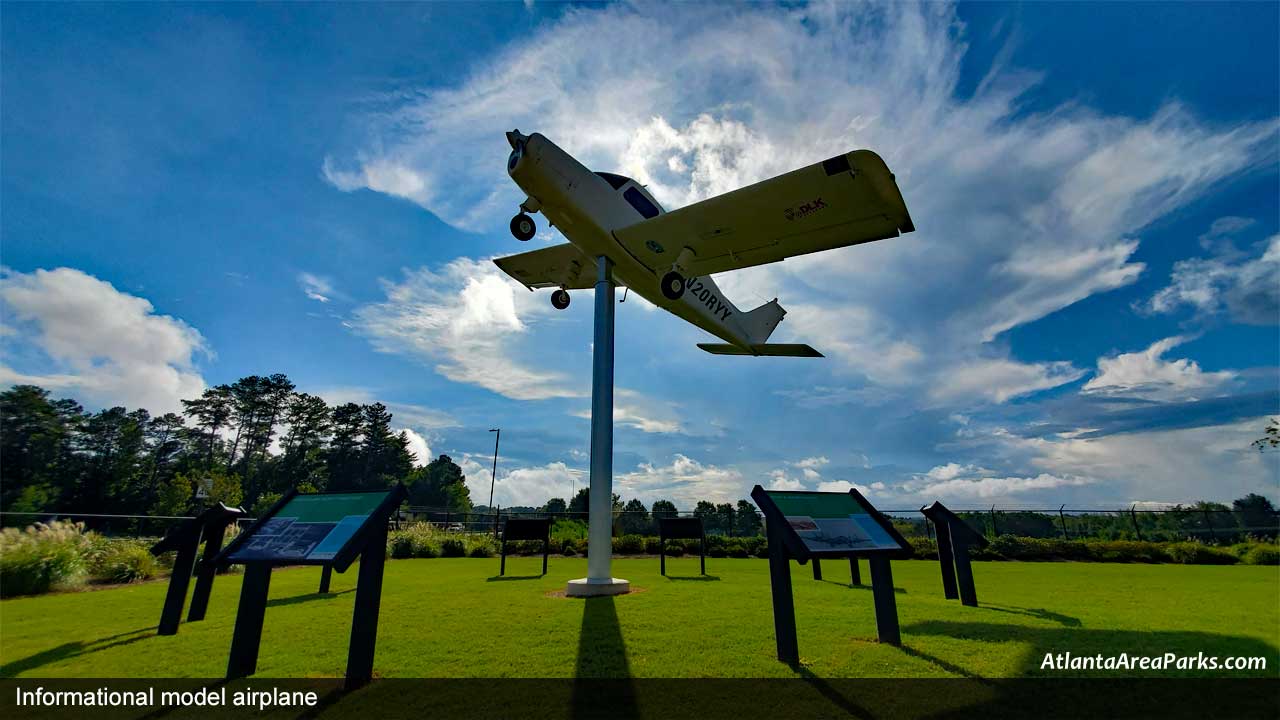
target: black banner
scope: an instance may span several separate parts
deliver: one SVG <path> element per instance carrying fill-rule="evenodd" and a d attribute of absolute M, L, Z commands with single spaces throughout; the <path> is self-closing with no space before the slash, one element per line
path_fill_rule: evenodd
<path fill-rule="evenodd" d="M 738 720 L 746 718 L 935 718 L 1025 718 L 1075 720 L 1079 718 L 1259 718 L 1274 719 L 1280 706 L 1280 679 L 1005 679 L 803 679 L 629 679 L 605 680 L 544 679 L 377 679 L 362 688 L 344 692 L 341 679 L 141 680 L 0 679 L 0 716 L 7 718 L 393 718 L 549 718 L 590 719 L 688 718 Z"/>

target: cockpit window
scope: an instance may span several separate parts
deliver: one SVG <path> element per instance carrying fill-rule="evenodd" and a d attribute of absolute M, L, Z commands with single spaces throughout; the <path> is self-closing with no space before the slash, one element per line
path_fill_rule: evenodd
<path fill-rule="evenodd" d="M 624 191 L 623 196 L 641 215 L 647 219 L 654 218 L 660 214 L 660 210 L 638 190 L 634 186 Z"/>
<path fill-rule="evenodd" d="M 623 185 L 627 183 L 629 179 L 625 177 L 610 173 L 600 172 L 594 173 L 603 179 L 615 190 L 620 189 Z"/>

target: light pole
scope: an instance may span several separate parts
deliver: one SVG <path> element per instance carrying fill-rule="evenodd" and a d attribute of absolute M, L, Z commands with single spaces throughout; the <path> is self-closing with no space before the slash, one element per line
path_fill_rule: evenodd
<path fill-rule="evenodd" d="M 494 485 L 496 481 L 496 468 L 498 457 L 498 452 L 500 437 L 500 428 L 489 429 L 489 432 L 496 433 L 495 440 L 494 458 L 493 463 L 491 477 L 491 491 L 489 501 L 489 506 L 492 511 L 493 504 Z"/>

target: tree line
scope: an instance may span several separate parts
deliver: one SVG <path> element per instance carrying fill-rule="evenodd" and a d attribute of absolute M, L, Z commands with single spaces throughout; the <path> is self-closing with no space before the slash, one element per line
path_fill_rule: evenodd
<path fill-rule="evenodd" d="M 114 407 L 88 413 L 75 399 L 52 398 L 47 390 L 33 385 L 16 385 L 0 394 L 0 508 L 14 512 L 75 512 L 117 514 L 185 515 L 206 503 L 220 502 L 261 510 L 292 488 L 303 492 L 372 490 L 403 482 L 410 488 L 411 502 L 466 512 L 472 507 L 462 470 L 446 454 L 416 468 L 405 433 L 391 430 L 393 415 L 383 403 L 328 405 L 322 397 L 300 392 L 284 374 L 248 377 L 204 390 L 200 397 L 182 400 L 183 412 L 153 416 L 146 410 Z"/>

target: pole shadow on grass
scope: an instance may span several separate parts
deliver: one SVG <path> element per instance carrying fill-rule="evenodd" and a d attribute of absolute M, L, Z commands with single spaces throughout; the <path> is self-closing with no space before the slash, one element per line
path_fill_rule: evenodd
<path fill-rule="evenodd" d="M 284 606 L 309 602 L 315 600 L 331 600 L 343 595 L 355 592 L 355 588 L 350 588 L 345 590 L 322 593 L 318 592 L 289 597 L 272 599 L 267 601 L 266 606 L 273 607 Z"/>
<path fill-rule="evenodd" d="M 499 582 L 514 581 L 537 580 L 546 576 L 539 574 L 538 575 L 510 576 L 493 576 L 486 578 L 486 582 Z"/>
<path fill-rule="evenodd" d="M 613 596 L 584 598 L 582 620 L 572 693 L 570 717 L 576 720 L 591 718 L 616 718 L 631 719 L 639 717 L 635 690 Z"/>
<path fill-rule="evenodd" d="M 833 584 L 844 588 L 857 590 L 870 591 L 873 589 L 871 584 L 867 583 L 858 585 L 853 585 L 850 581 L 849 583 L 826 579 L 824 578 L 818 582 L 821 582 Z M 899 587 L 894 587 L 894 594 L 909 594 L 906 589 Z"/>
<path fill-rule="evenodd" d="M 979 605 L 979 608 L 992 611 L 1026 616 L 1058 623 L 1068 627 L 1081 627 L 1082 623 L 1078 618 L 1054 612 L 1041 608 L 1026 608 L 1014 606 L 1007 606 L 984 603 Z"/>
<path fill-rule="evenodd" d="M 90 641 L 66 643 L 40 652 L 28 657 L 13 661 L 0 666 L 0 677 L 14 677 L 21 673 L 59 661 L 134 643 L 153 636 L 156 629 L 154 625 Z"/>
<path fill-rule="evenodd" d="M 670 581 L 685 581 L 704 582 L 719 581 L 722 579 L 718 576 L 712 575 L 684 576 L 665 575 L 665 578 Z"/>

